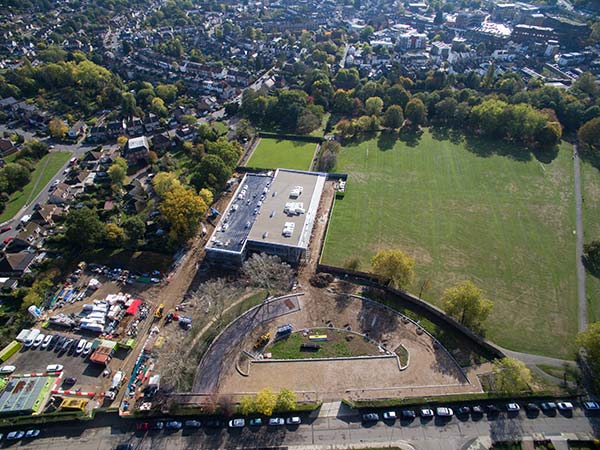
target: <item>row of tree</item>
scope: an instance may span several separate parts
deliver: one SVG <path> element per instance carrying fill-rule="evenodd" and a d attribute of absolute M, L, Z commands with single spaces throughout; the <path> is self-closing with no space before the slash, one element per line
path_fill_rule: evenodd
<path fill-rule="evenodd" d="M 269 388 L 264 388 L 257 393 L 254 397 L 249 396 L 245 396 L 240 399 L 239 408 L 239 412 L 244 415 L 259 414 L 267 416 L 271 416 L 276 411 L 286 412 L 295 410 L 296 406 L 297 398 L 295 393 L 288 389 L 281 389 L 277 394 Z"/>

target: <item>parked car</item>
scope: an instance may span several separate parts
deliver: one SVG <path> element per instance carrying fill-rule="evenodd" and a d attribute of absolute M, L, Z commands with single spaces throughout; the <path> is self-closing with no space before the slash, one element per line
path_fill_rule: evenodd
<path fill-rule="evenodd" d="M 293 417 L 288 417 L 286 420 L 286 424 L 289 425 L 297 425 L 301 424 L 301 418 L 297 416 L 291 416 Z"/>
<path fill-rule="evenodd" d="M 492 404 L 488 405 L 487 404 L 485 408 L 488 415 L 496 415 L 500 412 L 499 408 Z"/>
<path fill-rule="evenodd" d="M 528 403 L 525 408 L 527 412 L 535 413 L 540 411 L 540 409 L 538 405 L 534 403 Z"/>
<path fill-rule="evenodd" d="M 25 434 L 25 432 L 21 431 L 12 431 L 7 434 L 7 440 L 17 440 L 22 438 Z"/>
<path fill-rule="evenodd" d="M 182 423 L 179 421 L 168 421 L 166 424 L 166 428 L 170 430 L 178 430 L 182 428 Z"/>
<path fill-rule="evenodd" d="M 545 412 L 551 412 L 555 410 L 556 410 L 557 406 L 556 403 L 552 402 L 544 402 L 540 404 L 540 406 L 541 410 Z"/>
<path fill-rule="evenodd" d="M 25 432 L 25 438 L 30 439 L 36 438 L 41 434 L 41 430 L 37 429 L 31 429 Z"/>
<path fill-rule="evenodd" d="M 71 386 L 77 383 L 77 378 L 73 377 L 68 377 L 64 379 L 63 384 L 63 385 L 67 386 Z"/>
<path fill-rule="evenodd" d="M 0 367 L 0 374 L 4 375 L 13 373 L 16 369 L 16 367 L 12 365 L 8 365 Z"/>
<path fill-rule="evenodd" d="M 10 225 L 6 225 L 8 226 L 5 226 L 1 228 L 0 229 L 0 233 L 4 233 L 8 231 L 12 230 L 12 226 Z"/>
<path fill-rule="evenodd" d="M 440 417 L 452 417 L 454 414 L 453 410 L 451 408 L 445 407 L 438 407 L 436 410 L 436 415 Z"/>
<path fill-rule="evenodd" d="M 133 444 L 129 443 L 125 443 L 117 445 L 116 450 L 133 450 Z"/>
<path fill-rule="evenodd" d="M 165 425 L 163 421 L 156 421 L 152 423 L 151 428 L 151 429 L 156 430 L 161 430 L 164 428 L 164 424 Z"/>
<path fill-rule="evenodd" d="M 249 420 L 249 426 L 252 427 L 258 427 L 262 425 L 262 419 L 260 418 L 253 418 Z"/>
<path fill-rule="evenodd" d="M 150 429 L 151 427 L 149 422 L 142 422 L 136 424 L 136 430 L 141 431 L 146 431 Z"/>
<path fill-rule="evenodd" d="M 464 416 L 468 415 L 471 411 L 471 408 L 467 406 L 462 406 L 457 409 L 457 415 L 460 415 Z"/>
<path fill-rule="evenodd" d="M 55 373 L 62 372 L 63 368 L 63 365 L 57 364 L 51 364 L 46 367 L 46 372 L 53 373 Z"/>
<path fill-rule="evenodd" d="M 516 412 L 520 411 L 520 407 L 517 403 L 511 402 L 506 405 L 506 410 L 509 412 Z"/>
<path fill-rule="evenodd" d="M 600 404 L 596 402 L 592 401 L 585 401 L 587 402 L 583 402 L 583 407 L 585 411 L 592 412 L 600 411 Z"/>
<path fill-rule="evenodd" d="M 188 420 L 184 422 L 184 426 L 188 428 L 200 428 L 201 426 L 201 422 L 197 420 Z"/>
<path fill-rule="evenodd" d="M 6 238 L 3 241 L 4 244 L 7 245 L 14 239 L 14 236 L 10 236 Z"/>
<path fill-rule="evenodd" d="M 222 427 L 223 424 L 221 420 L 217 418 L 209 418 L 211 419 L 206 419 L 204 422 L 205 426 L 211 428 L 218 428 Z"/>
<path fill-rule="evenodd" d="M 403 410 L 402 409 L 401 414 L 402 419 L 409 420 L 415 419 L 416 418 L 416 414 L 415 411 L 411 410 Z"/>
<path fill-rule="evenodd" d="M 282 426 L 285 424 L 285 420 L 283 418 L 279 417 L 273 417 L 269 419 L 268 424 L 270 426 Z"/>
<path fill-rule="evenodd" d="M 243 428 L 245 425 L 245 420 L 242 418 L 235 418 L 237 419 L 233 419 L 228 422 L 228 426 L 231 428 Z"/>
<path fill-rule="evenodd" d="M 48 350 L 50 350 L 54 348 L 58 345 L 58 343 L 60 340 L 61 336 L 59 335 L 53 335 L 52 338 L 48 347 Z"/>
<path fill-rule="evenodd" d="M 91 342 L 87 342 L 82 352 L 83 355 L 88 355 L 91 351 L 92 345 L 93 347 L 93 342 L 89 341 Z"/>
<path fill-rule="evenodd" d="M 81 339 L 77 345 L 75 352 L 78 354 L 82 353 L 86 346 L 88 342 L 86 339 Z"/>
<path fill-rule="evenodd" d="M 420 416 L 423 418 L 430 418 L 434 416 L 434 411 L 428 408 L 422 408 L 420 411 Z"/>
<path fill-rule="evenodd" d="M 68 351 L 67 350 L 68 355 L 73 355 L 79 343 L 79 339 L 74 339 L 69 346 Z"/>
<path fill-rule="evenodd" d="M 63 344 L 60 350 L 62 352 L 66 352 L 72 344 L 74 339 L 68 338 L 63 342 Z"/>
<path fill-rule="evenodd" d="M 44 339 L 41 345 L 41 348 L 44 349 L 48 348 L 54 336 L 50 335 L 47 335 Z"/>
<path fill-rule="evenodd" d="M 570 402 L 559 402 L 558 401 L 557 406 L 560 411 L 572 411 L 574 407 L 572 403 Z"/>
<path fill-rule="evenodd" d="M 476 405 L 472 407 L 472 414 L 475 415 L 483 415 L 484 411 L 483 407 L 480 406 L 480 405 Z"/>
<path fill-rule="evenodd" d="M 388 411 L 383 413 L 383 419 L 386 420 L 394 420 L 398 417 L 397 416 L 395 411 Z"/>
<path fill-rule="evenodd" d="M 376 413 L 367 413 L 362 415 L 362 420 L 365 422 L 374 422 L 379 421 L 379 415 Z"/>

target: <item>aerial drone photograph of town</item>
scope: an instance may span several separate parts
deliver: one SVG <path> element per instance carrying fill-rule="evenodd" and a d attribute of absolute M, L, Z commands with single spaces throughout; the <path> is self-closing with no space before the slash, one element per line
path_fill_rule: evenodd
<path fill-rule="evenodd" d="M 349 450 L 600 450 L 600 0 L 0 0 L 0 448 L 55 450 L 157 450 L 228 449 Z"/>

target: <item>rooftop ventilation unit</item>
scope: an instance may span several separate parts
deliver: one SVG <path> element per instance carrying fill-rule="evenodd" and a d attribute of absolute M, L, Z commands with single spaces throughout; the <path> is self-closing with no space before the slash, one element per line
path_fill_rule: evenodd
<path fill-rule="evenodd" d="M 284 225 L 283 231 L 282 232 L 283 236 L 287 237 L 291 237 L 293 233 L 295 226 L 296 225 L 292 222 L 286 222 Z"/>
<path fill-rule="evenodd" d="M 291 190 L 290 194 L 290 198 L 297 198 L 301 195 L 303 191 L 303 187 L 301 186 L 296 186 Z"/>

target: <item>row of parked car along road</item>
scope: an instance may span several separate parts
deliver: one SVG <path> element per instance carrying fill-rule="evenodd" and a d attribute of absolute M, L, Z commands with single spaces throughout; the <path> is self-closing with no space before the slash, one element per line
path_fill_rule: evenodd
<path fill-rule="evenodd" d="M 401 410 L 399 414 L 392 410 L 383 412 L 381 415 L 377 412 L 371 412 L 362 414 L 362 421 L 366 423 L 372 423 L 380 420 L 389 421 L 398 419 L 405 420 L 413 420 L 418 416 L 424 419 L 429 419 L 437 416 L 438 417 L 448 419 L 455 415 L 454 409 L 447 407 L 438 407 L 434 410 L 430 408 L 425 407 L 416 411 L 411 409 L 407 409 Z M 549 401 L 538 404 L 533 402 L 527 403 L 524 407 L 528 414 L 535 415 L 541 411 L 549 415 L 559 410 L 565 415 L 571 414 L 575 406 L 572 402 L 566 401 L 557 402 Z M 486 414 L 490 416 L 498 415 L 502 410 L 498 406 L 491 404 L 483 407 L 479 405 L 469 406 L 462 406 L 456 409 L 456 416 L 467 418 L 470 415 L 476 417 L 480 417 Z M 600 404 L 593 401 L 586 401 L 582 403 L 582 408 L 588 413 L 600 412 Z M 517 402 L 511 402 L 504 405 L 506 412 L 510 414 L 518 414 L 522 407 Z"/>
<path fill-rule="evenodd" d="M 218 418 L 208 418 L 203 421 L 195 420 L 187 420 L 183 422 L 175 420 L 167 421 L 143 422 L 137 424 L 136 429 L 140 431 L 156 430 L 159 431 L 164 429 L 174 431 L 184 428 L 193 429 L 201 428 L 203 426 L 207 428 L 222 428 L 226 423 L 228 427 L 233 429 L 238 428 L 242 428 L 247 425 L 250 427 L 259 427 L 265 424 L 269 426 L 282 426 L 286 424 L 292 426 L 299 425 L 303 422 L 299 416 L 286 417 L 288 418 L 278 417 L 271 417 L 263 421 L 261 417 L 252 418 L 247 420 L 243 418 L 235 418 L 228 421 Z"/>

